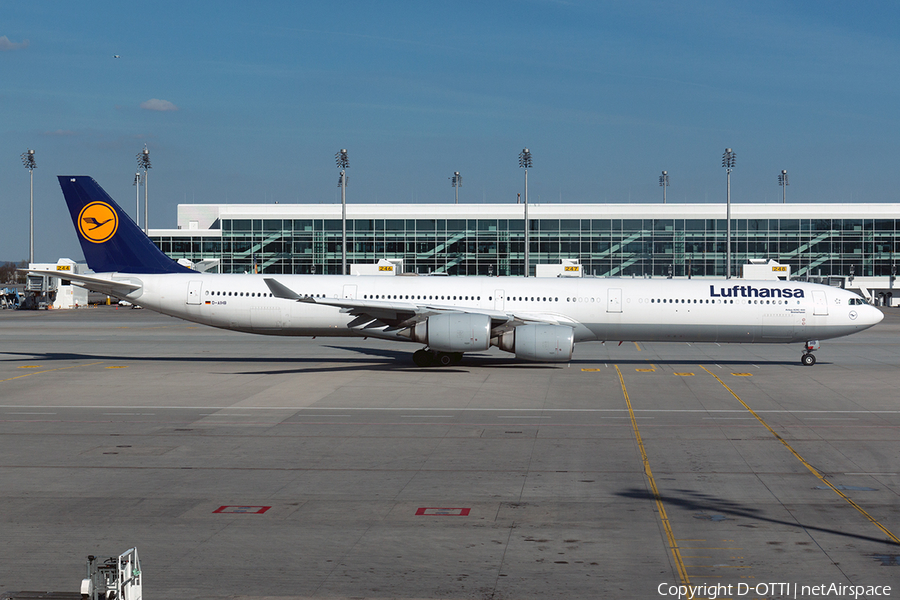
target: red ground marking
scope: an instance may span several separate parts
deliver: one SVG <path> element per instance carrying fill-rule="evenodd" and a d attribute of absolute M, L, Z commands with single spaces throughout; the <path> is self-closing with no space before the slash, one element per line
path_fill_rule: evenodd
<path fill-rule="evenodd" d="M 239 514 L 262 514 L 269 510 L 272 506 L 239 506 L 228 505 L 224 506 L 221 506 L 212 513 Z"/>
<path fill-rule="evenodd" d="M 415 512 L 417 516 L 468 516 L 470 512 L 471 508 L 436 508 L 424 507 L 419 509 Z"/>

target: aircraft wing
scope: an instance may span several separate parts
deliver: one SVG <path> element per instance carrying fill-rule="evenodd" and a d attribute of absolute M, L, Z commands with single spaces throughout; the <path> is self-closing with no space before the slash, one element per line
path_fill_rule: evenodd
<path fill-rule="evenodd" d="M 65 272 L 29 269 L 23 269 L 24 272 L 55 277 L 72 281 L 75 284 L 93 291 L 118 297 L 124 297 L 144 287 L 139 283 L 134 283 L 134 281 L 114 280 L 110 277 L 102 277 L 95 275 L 89 275 L 73 274 Z"/>
<path fill-rule="evenodd" d="M 317 298 L 300 295 L 274 279 L 266 277 L 265 282 L 275 297 L 313 304 L 339 307 L 341 311 L 357 317 L 349 326 L 356 328 L 369 328 L 387 326 L 389 330 L 408 328 L 436 314 L 457 313 L 484 314 L 492 318 L 492 329 L 496 332 L 502 332 L 524 323 L 541 323 L 560 324 L 561 322 L 550 316 L 524 313 L 520 314 L 496 310 L 454 306 L 447 306 L 421 301 L 400 301 L 324 298 Z"/>

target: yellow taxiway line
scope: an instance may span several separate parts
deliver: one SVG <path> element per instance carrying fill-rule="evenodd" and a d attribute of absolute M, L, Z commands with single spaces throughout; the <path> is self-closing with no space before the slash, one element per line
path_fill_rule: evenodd
<path fill-rule="evenodd" d="M 10 381 L 39 374 L 55 371 L 95 365 L 102 364 L 102 361 L 98 362 L 90 363 L 79 365 L 74 365 L 70 366 L 31 372 L 18 376 L 13 377 L 6 379 L 0 380 L 2 382 Z"/>
<path fill-rule="evenodd" d="M 643 465 L 643 469 L 648 481 L 659 513 L 660 519 L 666 534 L 670 550 L 674 559 L 677 571 L 682 583 L 686 585 L 691 584 L 676 540 L 650 466 L 648 456 L 639 431 L 635 415 L 623 376 L 617 364 L 615 367 L 630 416 L 631 423 L 640 452 Z"/>
<path fill-rule="evenodd" d="M 877 527 L 895 543 L 900 544 L 900 538 L 889 530 L 860 506 L 835 486 L 819 471 L 808 462 L 781 436 L 770 426 L 754 411 L 727 385 L 714 373 L 705 367 L 700 365 L 702 369 L 714 377 L 734 398 L 740 402 L 749 413 L 754 417 L 779 441 L 814 475 L 823 483 L 842 498 L 868 520 Z"/>

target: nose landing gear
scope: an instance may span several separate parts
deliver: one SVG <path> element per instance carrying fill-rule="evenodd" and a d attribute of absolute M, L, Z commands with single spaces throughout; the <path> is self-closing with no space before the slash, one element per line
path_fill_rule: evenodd
<path fill-rule="evenodd" d="M 801 364 L 805 366 L 812 366 L 816 364 L 816 357 L 811 353 L 820 348 L 819 341 L 807 341 L 804 348 L 804 352 L 801 357 Z"/>

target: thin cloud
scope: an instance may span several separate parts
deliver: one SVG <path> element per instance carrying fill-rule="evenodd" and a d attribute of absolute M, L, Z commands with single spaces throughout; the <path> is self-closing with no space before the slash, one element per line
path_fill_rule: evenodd
<path fill-rule="evenodd" d="M 155 99 L 150 99 L 140 104 L 140 108 L 147 110 L 164 112 L 167 111 L 176 111 L 180 109 L 173 103 L 167 100 Z"/>
<path fill-rule="evenodd" d="M 30 42 L 27 39 L 20 43 L 11 42 L 8 37 L 4 35 L 5 36 L 0 36 L 0 51 L 12 51 L 27 48 Z"/>
<path fill-rule="evenodd" d="M 54 131 L 47 131 L 42 135 L 53 137 L 63 137 L 79 135 L 75 131 L 59 129 Z"/>

